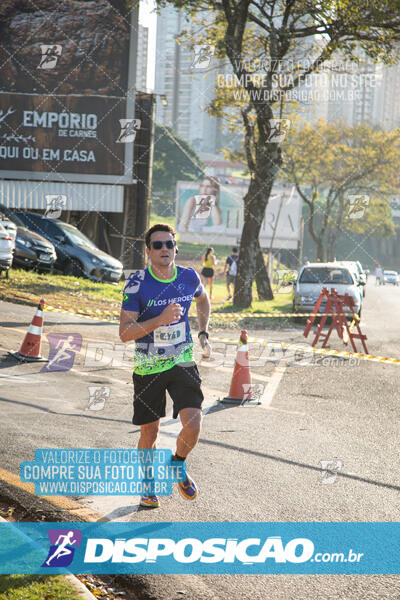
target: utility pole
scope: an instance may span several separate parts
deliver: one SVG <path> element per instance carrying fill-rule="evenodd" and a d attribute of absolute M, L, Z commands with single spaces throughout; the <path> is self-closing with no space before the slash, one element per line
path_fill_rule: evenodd
<path fill-rule="evenodd" d="M 303 215 L 301 218 L 300 229 L 299 252 L 298 261 L 298 267 L 301 268 L 303 260 L 303 252 L 304 232 L 304 218 Z"/>

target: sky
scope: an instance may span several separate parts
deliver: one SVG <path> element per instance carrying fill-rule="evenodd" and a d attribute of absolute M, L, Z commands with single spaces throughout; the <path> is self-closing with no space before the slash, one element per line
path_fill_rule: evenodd
<path fill-rule="evenodd" d="M 154 0 L 140 0 L 139 11 L 139 23 L 143 26 L 149 28 L 148 66 L 147 85 L 150 90 L 154 89 L 155 59 L 156 33 L 156 25 L 157 17 L 155 11 L 155 4 Z"/>

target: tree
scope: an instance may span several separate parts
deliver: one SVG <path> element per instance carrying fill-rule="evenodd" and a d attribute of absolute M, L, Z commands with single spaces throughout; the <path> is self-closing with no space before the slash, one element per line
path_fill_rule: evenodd
<path fill-rule="evenodd" d="M 175 203 L 176 183 L 180 180 L 197 180 L 204 171 L 204 165 L 196 153 L 188 143 L 174 133 L 172 129 L 168 127 L 155 125 L 153 169 L 153 190 L 152 209 L 158 214 L 164 216 L 170 216 L 174 214 L 175 208 Z"/>
<path fill-rule="evenodd" d="M 395 193 L 398 183 L 397 171 L 400 158 L 400 131 L 385 133 L 364 125 L 352 128 L 342 124 L 326 124 L 321 120 L 313 126 L 303 124 L 292 127 L 282 146 L 284 158 L 283 172 L 287 181 L 294 184 L 299 194 L 308 208 L 306 222 L 310 235 L 316 246 L 316 252 L 318 260 L 332 260 L 336 254 L 337 243 L 344 231 L 349 231 L 382 237 L 393 235 L 394 229 L 390 208 L 385 196 Z"/>
<path fill-rule="evenodd" d="M 216 46 L 216 56 L 222 60 L 228 57 L 239 88 L 244 92 L 243 101 L 246 105 L 241 112 L 244 131 L 244 145 L 251 181 L 244 202 L 244 225 L 241 238 L 240 255 L 233 305 L 247 308 L 251 303 L 251 290 L 256 268 L 256 261 L 259 250 L 259 234 L 271 190 L 282 164 L 281 139 L 273 134 L 275 119 L 284 117 L 290 107 L 291 91 L 303 83 L 306 76 L 317 72 L 326 61 L 339 50 L 350 59 L 356 60 L 359 47 L 374 60 L 381 58 L 388 62 L 393 59 L 395 43 L 400 39 L 400 13 L 397 0 L 383 0 L 376 2 L 369 0 L 307 0 L 157 0 L 160 6 L 170 3 L 193 14 L 206 11 L 204 39 Z M 210 10 L 214 11 L 214 25 L 210 27 L 208 23 Z"/>

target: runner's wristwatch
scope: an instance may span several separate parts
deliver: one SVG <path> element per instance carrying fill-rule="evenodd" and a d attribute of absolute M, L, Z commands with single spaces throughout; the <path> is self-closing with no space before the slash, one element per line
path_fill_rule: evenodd
<path fill-rule="evenodd" d="M 205 335 L 207 339 L 209 339 L 209 335 L 208 332 L 207 332 L 203 330 L 204 331 L 200 331 L 198 334 L 199 339 L 201 335 Z"/>

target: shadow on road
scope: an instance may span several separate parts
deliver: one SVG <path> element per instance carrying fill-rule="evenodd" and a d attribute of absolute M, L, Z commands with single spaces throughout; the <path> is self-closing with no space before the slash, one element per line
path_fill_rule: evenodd
<path fill-rule="evenodd" d="M 129 420 L 106 418 L 108 417 L 103 417 L 80 413 L 66 413 L 55 411 L 46 407 L 43 407 L 32 403 L 13 400 L 7 399 L 0 396 L 0 402 L 15 404 L 28 407 L 35 408 L 41 411 L 59 416 L 78 417 L 82 417 L 86 419 L 89 419 L 105 421 L 123 423 L 127 423 L 131 424 Z"/>
<path fill-rule="evenodd" d="M 209 445 L 223 448 L 267 459 L 288 465 L 302 468 L 322 473 L 323 469 L 320 467 L 272 455 L 265 453 L 228 444 L 200 438 L 197 444 Z M 338 472 L 336 477 L 341 477 L 365 483 L 379 487 L 381 487 L 397 491 L 400 491 L 400 486 L 388 483 L 373 480 L 359 476 L 342 472 Z M 163 432 L 163 434 L 172 437 L 176 437 L 175 434 L 168 432 Z M 140 430 L 134 430 L 129 433 L 136 433 Z"/>

